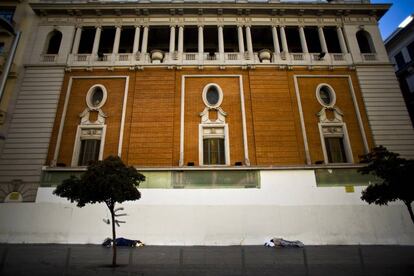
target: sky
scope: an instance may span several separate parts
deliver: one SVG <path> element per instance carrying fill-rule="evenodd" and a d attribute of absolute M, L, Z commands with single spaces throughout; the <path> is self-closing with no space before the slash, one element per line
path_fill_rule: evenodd
<path fill-rule="evenodd" d="M 399 24 L 407 17 L 411 14 L 414 14 L 414 0 L 371 0 L 372 3 L 389 3 L 393 4 L 389 11 L 380 19 L 379 25 L 383 39 L 385 40 L 395 29 L 397 29 Z"/>

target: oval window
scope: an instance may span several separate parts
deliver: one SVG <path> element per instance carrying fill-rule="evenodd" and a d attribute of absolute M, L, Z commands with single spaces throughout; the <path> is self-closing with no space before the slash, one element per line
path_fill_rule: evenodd
<path fill-rule="evenodd" d="M 103 91 L 100 87 L 96 87 L 93 92 L 92 96 L 91 97 L 91 102 L 92 106 L 96 107 L 100 105 L 103 99 L 104 95 Z"/>
<path fill-rule="evenodd" d="M 325 84 L 321 85 L 320 85 L 317 90 L 317 98 L 320 104 L 326 107 L 332 107 L 335 103 L 336 97 L 335 99 L 335 94 L 332 88 L 329 86 Z"/>
<path fill-rule="evenodd" d="M 219 101 L 219 94 L 218 89 L 214 86 L 210 86 L 206 94 L 206 97 L 208 102 L 211 106 L 215 106 Z"/>
<path fill-rule="evenodd" d="M 107 91 L 105 87 L 102 85 L 98 84 L 93 86 L 92 86 L 89 90 L 86 96 L 86 102 L 89 108 L 95 110 L 100 108 L 105 104 L 107 97 Z"/>
<path fill-rule="evenodd" d="M 221 89 L 217 84 L 211 83 L 209 84 L 208 84 L 204 87 L 202 96 L 204 104 L 208 107 L 211 108 L 216 108 L 220 106 L 222 102 L 223 98 L 223 93 Z"/>

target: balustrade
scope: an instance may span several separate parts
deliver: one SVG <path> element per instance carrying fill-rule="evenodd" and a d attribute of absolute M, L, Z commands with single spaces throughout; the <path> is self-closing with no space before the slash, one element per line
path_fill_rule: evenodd
<path fill-rule="evenodd" d="M 135 33 L 133 49 L 133 53 L 118 53 L 120 36 L 122 28 L 118 26 L 115 35 L 114 50 L 110 53 L 103 54 L 98 51 L 101 31 L 102 27 L 96 27 L 93 49 L 91 54 L 77 54 L 78 45 L 74 45 L 69 61 L 69 66 L 73 66 L 114 65 L 128 65 L 165 64 L 172 65 L 189 64 L 193 65 L 214 64 L 226 65 L 262 64 L 278 64 L 309 65 L 315 64 L 334 65 L 351 65 L 353 61 L 347 47 L 341 27 L 337 27 L 336 31 L 339 40 L 341 53 L 328 53 L 325 38 L 324 28 L 319 25 L 317 34 L 321 44 L 322 53 L 309 53 L 305 27 L 301 26 L 298 27 L 301 45 L 303 52 L 290 53 L 289 42 L 286 36 L 286 28 L 292 29 L 291 26 L 271 26 L 272 45 L 260 51 L 253 48 L 256 42 L 252 40 L 252 34 L 256 30 L 250 26 L 237 26 L 235 37 L 238 41 L 238 52 L 224 52 L 223 26 L 218 26 L 218 52 L 210 53 L 204 52 L 204 26 L 198 26 L 198 52 L 184 52 L 184 32 L 185 26 L 170 26 L 170 38 L 168 51 L 162 51 L 162 58 L 153 57 L 152 51 L 148 52 L 148 38 L 152 26 L 135 26 Z M 375 53 L 365 53 L 361 55 L 362 61 L 370 62 L 379 59 Z M 42 55 L 39 62 L 57 62 L 57 55 Z M 79 43 L 82 28 L 76 29 L 75 43 Z M 243 49 L 245 40 L 247 49 Z"/>

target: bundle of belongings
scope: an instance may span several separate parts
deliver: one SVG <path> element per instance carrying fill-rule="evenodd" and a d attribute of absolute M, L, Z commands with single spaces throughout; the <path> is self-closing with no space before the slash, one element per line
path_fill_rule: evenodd
<path fill-rule="evenodd" d="M 294 247 L 301 248 L 305 245 L 301 242 L 296 240 L 297 241 L 290 241 L 279 238 L 274 238 L 264 244 L 267 247 L 284 247 L 282 248 L 290 247 Z"/>
<path fill-rule="evenodd" d="M 146 245 L 139 240 L 132 240 L 124 238 L 116 238 L 115 241 L 116 246 L 120 246 L 135 247 L 140 247 Z M 113 243 L 113 240 L 109 238 L 106 238 L 102 244 L 102 246 L 109 247 L 111 247 Z"/>

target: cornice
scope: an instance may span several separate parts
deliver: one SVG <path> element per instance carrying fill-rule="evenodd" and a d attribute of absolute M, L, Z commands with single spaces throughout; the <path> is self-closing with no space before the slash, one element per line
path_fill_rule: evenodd
<path fill-rule="evenodd" d="M 287 15 L 301 16 L 306 15 L 316 15 L 320 16 L 329 15 L 339 16 L 344 15 L 362 15 L 375 16 L 380 19 L 390 7 L 390 4 L 366 4 L 324 3 L 224 3 L 126 3 L 103 2 L 99 3 L 34 3 L 30 4 L 35 13 L 42 16 L 55 15 L 84 16 L 97 16 L 97 12 L 101 16 L 137 16 L 164 15 L 168 16 L 179 15 L 215 15 L 219 14 L 226 15 L 276 15 L 280 16 Z"/>

